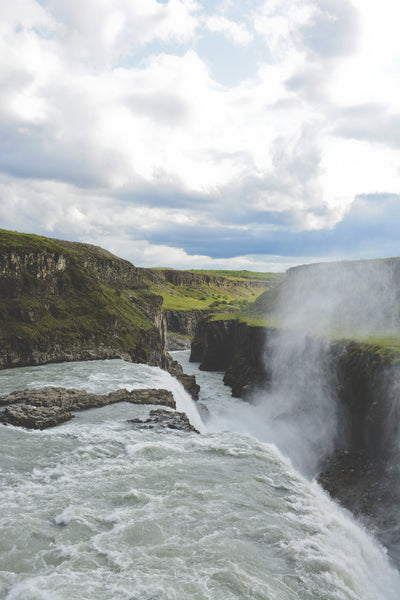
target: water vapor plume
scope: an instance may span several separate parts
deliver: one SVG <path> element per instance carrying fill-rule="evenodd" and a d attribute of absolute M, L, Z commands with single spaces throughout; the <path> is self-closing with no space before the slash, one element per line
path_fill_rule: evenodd
<path fill-rule="evenodd" d="M 337 385 L 335 368 L 330 350 L 333 339 L 342 338 L 366 339 L 370 337 L 392 336 L 399 333 L 400 259 L 374 260 L 309 265 L 290 269 L 280 287 L 279 298 L 273 317 L 279 324 L 274 335 L 269 336 L 266 343 L 265 356 L 266 365 L 271 374 L 271 386 L 268 392 L 258 393 L 254 400 L 262 413 L 272 441 L 291 458 L 292 462 L 306 474 L 315 475 L 324 459 L 343 443 L 343 429 L 339 432 L 338 423 L 343 424 L 345 420 L 341 406 L 337 399 Z"/>
<path fill-rule="evenodd" d="M 392 335 L 399 332 L 400 320 L 400 258 L 378 260 L 331 263 L 322 263 L 289 269 L 280 291 L 280 300 L 276 315 L 284 327 L 303 329 L 309 332 L 332 335 L 336 334 L 345 336 Z"/>

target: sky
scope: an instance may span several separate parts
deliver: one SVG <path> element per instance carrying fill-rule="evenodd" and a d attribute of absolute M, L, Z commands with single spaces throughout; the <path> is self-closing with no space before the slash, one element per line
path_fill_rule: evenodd
<path fill-rule="evenodd" d="M 96 244 L 140 266 L 167 266 L 177 268 L 219 268 L 282 271 L 293 265 L 329 260 L 400 256 L 400 5 L 396 0 L 179 0 L 0 0 L 0 228 Z"/>

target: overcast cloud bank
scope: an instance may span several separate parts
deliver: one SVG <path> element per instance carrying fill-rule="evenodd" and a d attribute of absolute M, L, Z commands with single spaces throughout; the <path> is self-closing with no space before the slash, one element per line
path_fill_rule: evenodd
<path fill-rule="evenodd" d="M 378 9 L 372 0 L 259 0 L 254 2 L 174 0 L 41 0 L 0 0 L 0 219 L 1 227 L 99 244 L 139 265 L 202 266 L 282 270 L 293 264 L 324 259 L 376 257 L 398 255 L 398 226 L 400 214 L 400 89 L 398 85 L 400 51 L 397 28 L 400 8 L 394 0 L 382 0 Z"/>

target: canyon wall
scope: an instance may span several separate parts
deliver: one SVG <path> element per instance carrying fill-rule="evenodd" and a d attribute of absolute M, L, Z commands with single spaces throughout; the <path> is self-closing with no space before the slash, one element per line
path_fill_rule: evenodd
<path fill-rule="evenodd" d="M 390 523 L 396 521 L 395 516 L 400 498 L 399 448 L 400 432 L 400 352 L 398 348 L 347 339 L 336 340 L 305 335 L 297 345 L 295 361 L 292 348 L 284 349 L 286 357 L 282 355 L 282 337 L 287 334 L 278 327 L 255 327 L 231 318 L 231 320 L 204 320 L 199 323 L 192 346 L 191 361 L 200 362 L 200 369 L 225 371 L 224 382 L 232 388 L 232 395 L 243 399 L 255 405 L 265 402 L 282 402 L 282 407 L 261 414 L 279 413 L 279 419 L 291 419 L 291 409 L 297 437 L 303 436 L 305 445 L 309 443 L 310 430 L 321 429 L 317 434 L 319 446 L 318 469 L 314 474 L 329 493 L 355 514 L 378 528 L 380 540 L 390 546 L 399 532 L 390 529 Z M 321 412 L 319 426 L 317 419 L 313 425 L 313 412 L 318 412 L 318 404 Z M 298 401 L 292 405 L 286 398 L 290 395 L 298 395 Z M 277 359 L 282 361 L 282 370 L 277 375 Z M 325 426 L 331 437 L 324 438 L 322 431 Z M 283 364 L 283 358 L 289 359 L 287 364 Z"/>
<path fill-rule="evenodd" d="M 162 312 L 162 298 L 149 292 L 147 284 L 135 267 L 128 262 L 118 258 L 98 247 L 9 232 L 2 230 L 0 234 L 0 368 L 4 368 L 70 360 L 119 358 L 162 366 L 165 362 L 165 347 L 166 325 Z"/>

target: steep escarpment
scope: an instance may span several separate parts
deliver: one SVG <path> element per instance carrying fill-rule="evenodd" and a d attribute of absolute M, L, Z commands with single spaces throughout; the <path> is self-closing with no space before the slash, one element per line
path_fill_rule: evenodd
<path fill-rule="evenodd" d="M 253 290 L 259 288 L 263 290 L 267 287 L 280 280 L 280 276 L 275 274 L 269 274 L 265 273 L 263 278 L 247 278 L 227 276 L 222 275 L 202 272 L 175 270 L 177 269 L 146 269 L 148 276 L 155 282 L 160 283 L 164 281 L 178 287 L 191 287 L 200 289 L 204 291 L 208 288 L 213 288 L 230 291 L 239 290 Z"/>
<path fill-rule="evenodd" d="M 162 365 L 165 361 L 165 324 L 162 312 L 162 298 L 151 292 L 137 269 L 127 261 L 122 260 L 95 246 L 48 239 L 39 236 L 15 233 L 1 230 L 0 238 L 0 368 L 47 363 L 68 360 L 80 360 L 121 357 L 131 361 Z"/>
<path fill-rule="evenodd" d="M 210 314 L 210 310 L 174 310 L 170 309 L 164 311 L 165 318 L 167 326 L 167 348 L 170 350 L 174 350 L 189 349 L 197 327 L 197 323 L 206 316 Z"/>
<path fill-rule="evenodd" d="M 224 382 L 231 387 L 233 396 L 247 398 L 250 392 L 259 385 L 266 386 L 271 377 L 264 355 L 267 337 L 274 335 L 274 329 L 248 325 L 247 323 L 234 318 L 222 319 L 204 319 L 198 323 L 195 336 L 192 343 L 190 361 L 199 362 L 201 370 L 218 371 L 225 371 Z"/>
<path fill-rule="evenodd" d="M 400 492 L 400 349 L 389 345 L 356 341 L 348 339 L 336 340 L 270 327 L 252 326 L 236 319 L 218 320 L 208 319 L 199 324 L 192 347 L 191 360 L 199 362 L 202 370 L 225 370 L 224 382 L 232 387 L 232 394 L 253 402 L 281 402 L 284 410 L 278 409 L 279 419 L 293 419 L 294 424 L 303 423 L 304 429 L 296 434 L 308 444 L 311 430 L 315 433 L 316 426 L 326 427 L 331 436 L 324 445 L 323 432 L 316 434 L 322 441 L 319 452 L 319 481 L 332 496 L 375 529 L 379 538 L 389 547 L 397 547 L 400 536 L 396 526 Z M 313 423 L 313 415 L 308 413 L 307 401 L 316 395 L 317 404 L 321 393 L 325 396 L 324 403 L 332 404 L 322 416 L 322 421 Z M 287 396 L 297 395 L 299 399 L 292 406 Z M 288 336 L 295 342 L 294 346 L 285 345 Z M 306 421 L 302 420 L 299 410 L 308 415 Z M 259 414 L 274 414 L 272 411 Z"/>
<path fill-rule="evenodd" d="M 345 448 L 349 452 L 362 452 L 365 456 L 383 459 L 392 454 L 397 443 L 400 426 L 400 349 L 350 340 L 329 341 L 322 338 L 317 351 L 324 354 L 326 385 L 333 389 L 340 415 L 338 434 L 341 449 Z M 252 326 L 236 319 L 224 320 L 210 320 L 202 320 L 198 326 L 192 348 L 190 361 L 200 362 L 200 369 L 225 371 L 224 382 L 231 387 L 233 396 L 249 398 L 249 393 L 261 386 L 265 389 L 269 388 L 276 378 L 276 354 L 279 349 L 282 332 L 279 328 Z M 300 359 L 305 366 L 308 358 L 306 354 L 312 343 L 318 344 L 319 339 L 308 335 L 299 350 Z"/>

